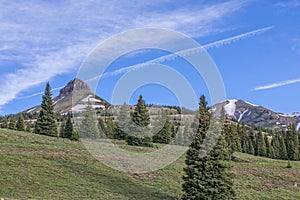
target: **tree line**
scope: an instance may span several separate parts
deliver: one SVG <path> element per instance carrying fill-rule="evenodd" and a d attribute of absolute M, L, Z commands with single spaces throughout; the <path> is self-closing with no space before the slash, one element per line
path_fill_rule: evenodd
<path fill-rule="evenodd" d="M 47 83 L 44 94 L 42 98 L 41 111 L 37 114 L 19 113 L 21 114 L 6 116 L 1 118 L 1 127 L 21 131 L 33 132 L 39 134 L 57 137 L 68 138 L 74 140 L 79 140 L 79 132 L 81 137 L 102 138 L 125 140 L 127 144 L 131 145 L 152 147 L 154 143 L 173 144 L 189 146 L 193 140 L 198 126 L 196 120 L 182 125 L 175 120 L 170 120 L 166 113 L 162 113 L 164 116 L 164 124 L 158 124 L 160 121 L 150 121 L 149 111 L 144 99 L 140 96 L 134 110 L 130 111 L 129 106 L 125 105 L 121 106 L 117 115 L 114 119 L 112 116 L 107 115 L 97 118 L 92 107 L 88 105 L 85 112 L 82 113 L 82 120 L 78 127 L 74 127 L 72 114 L 60 115 L 54 112 L 54 106 L 52 101 L 50 84 Z M 227 119 L 224 122 L 225 140 L 231 152 L 237 151 L 254 155 L 285 160 L 300 160 L 300 136 L 294 124 L 289 125 L 287 130 L 282 130 L 280 133 L 269 130 L 253 127 Z M 151 122 L 153 126 L 159 126 L 162 128 L 153 135 L 148 133 L 152 131 L 148 128 Z M 25 119 L 32 119 L 33 116 L 38 116 L 35 124 L 29 122 L 25 123 Z M 170 108 L 178 110 L 179 108 L 175 106 L 171 106 Z"/>

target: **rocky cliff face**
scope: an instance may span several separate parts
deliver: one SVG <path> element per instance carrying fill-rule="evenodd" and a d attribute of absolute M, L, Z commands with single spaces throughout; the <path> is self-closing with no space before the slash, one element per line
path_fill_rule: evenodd
<path fill-rule="evenodd" d="M 65 87 L 61 89 L 58 97 L 68 96 L 68 95 L 81 91 L 91 91 L 89 86 L 84 82 L 81 80 L 77 78 L 76 78 L 72 80 L 65 86 Z"/>

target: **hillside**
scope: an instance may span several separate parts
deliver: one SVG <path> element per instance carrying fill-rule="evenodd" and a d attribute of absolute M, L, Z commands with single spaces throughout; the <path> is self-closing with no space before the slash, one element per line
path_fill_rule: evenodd
<path fill-rule="evenodd" d="M 80 142 L 74 142 L 67 140 L 4 129 L 0 129 L 0 187 L 0 198 L 27 199 L 177 199 L 181 194 L 181 178 L 183 173 L 182 169 L 184 165 L 184 157 L 182 157 L 174 163 L 166 168 L 152 173 L 133 175 L 119 172 L 107 167 L 100 162 L 94 159 L 84 148 Z M 282 161 L 256 157 L 239 153 L 235 156 L 250 160 L 250 163 L 233 163 L 233 170 L 236 175 L 235 187 L 237 191 L 238 199 L 300 199 L 300 187 L 293 187 L 295 182 L 300 183 L 300 162 L 292 162 L 293 169 L 286 169 L 286 161 Z M 124 148 L 136 148 L 141 151 L 141 147 L 128 147 L 122 144 Z"/>

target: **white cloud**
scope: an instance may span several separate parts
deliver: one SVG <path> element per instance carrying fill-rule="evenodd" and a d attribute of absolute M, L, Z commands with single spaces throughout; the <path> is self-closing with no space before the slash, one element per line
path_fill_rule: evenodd
<path fill-rule="evenodd" d="M 287 81 L 276 82 L 274 83 L 261 86 L 258 86 L 253 89 L 255 90 L 263 90 L 275 88 L 291 84 L 299 83 L 300 81 L 300 77 L 299 79 L 285 80 Z"/>
<path fill-rule="evenodd" d="M 215 32 L 219 32 L 227 29 L 225 21 L 226 16 L 236 12 L 246 5 L 248 1 L 240 0 L 235 0 L 212 5 L 197 3 L 193 1 L 183 3 L 164 0 L 159 3 L 150 1 L 142 1 L 138 0 L 128 1 L 74 1 L 69 0 L 57 2 L 49 1 L 26 1 L 22 2 L 10 1 L 0 1 L 0 61 L 9 61 L 20 67 L 16 71 L 1 75 L 2 83 L 0 87 L 1 91 L 0 98 L 0 106 L 4 105 L 16 98 L 19 93 L 36 85 L 47 81 L 57 75 L 67 73 L 77 68 L 81 61 L 98 42 L 114 34 L 127 30 L 135 28 L 154 27 L 175 29 L 195 37 L 204 36 Z"/>

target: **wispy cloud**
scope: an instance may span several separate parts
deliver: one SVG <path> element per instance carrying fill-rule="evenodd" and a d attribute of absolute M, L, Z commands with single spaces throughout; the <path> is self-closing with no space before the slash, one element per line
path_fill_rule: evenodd
<path fill-rule="evenodd" d="M 299 79 L 285 80 L 286 81 L 276 82 L 274 83 L 261 86 L 258 86 L 254 88 L 255 91 L 259 90 L 263 90 L 275 88 L 287 85 L 298 83 L 300 82 L 300 77 Z"/>
<path fill-rule="evenodd" d="M 205 36 L 214 33 L 220 32 L 229 29 L 224 18 L 238 11 L 248 3 L 248 1 L 242 0 L 234 0 L 223 3 L 214 4 L 201 2 L 197 3 L 193 1 L 183 3 L 166 0 L 162 0 L 159 4 L 156 2 L 135 0 L 131 1 L 74 1 L 68 0 L 59 2 L 49 1 L 42 1 L 38 2 L 34 1 L 18 2 L 13 1 L 5 2 L 0 0 L 0 65 L 5 61 L 12 62 L 15 66 L 19 66 L 17 70 L 1 75 L 0 98 L 0 107 L 15 99 L 19 93 L 41 83 L 45 82 L 59 74 L 65 74 L 77 68 L 82 60 L 97 43 L 114 34 L 131 29 L 148 27 L 165 28 L 174 29 L 195 37 Z"/>
<path fill-rule="evenodd" d="M 296 7 L 300 6 L 300 1 L 298 0 L 287 1 L 289 0 L 285 1 L 282 1 L 275 4 L 275 6 L 282 7 Z"/>
<path fill-rule="evenodd" d="M 146 62 L 140 63 L 134 65 L 121 67 L 120 69 L 111 72 L 107 72 L 102 75 L 96 76 L 91 79 L 86 81 L 96 80 L 97 79 L 101 76 L 101 78 L 107 78 L 113 76 L 140 69 L 141 68 L 148 66 L 149 64 L 158 63 L 162 63 L 166 61 L 171 60 L 180 56 L 184 56 L 186 54 L 194 54 L 204 49 L 206 50 L 215 48 L 219 48 L 224 46 L 229 45 L 242 39 L 261 34 L 273 28 L 272 26 L 268 26 L 270 27 L 266 27 L 254 30 L 247 32 L 231 37 L 213 42 L 203 45 L 202 47 L 183 50 L 184 51 L 177 52 L 164 56 L 159 57 L 155 59 L 150 60 Z M 21 98 L 28 98 L 43 94 L 43 92 L 39 92 L 31 95 L 20 97 Z M 134 56 L 138 54 L 136 53 L 134 53 L 129 55 Z M 59 89 L 63 87 L 64 86 L 60 87 L 59 88 Z M 148 51 L 150 50 L 146 50 L 144 51 Z"/>

